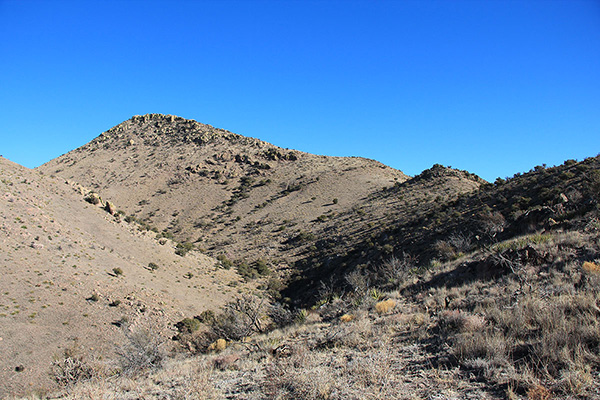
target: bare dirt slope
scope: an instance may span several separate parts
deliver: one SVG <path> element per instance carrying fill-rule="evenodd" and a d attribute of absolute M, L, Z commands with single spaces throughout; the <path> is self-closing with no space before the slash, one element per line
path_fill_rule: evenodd
<path fill-rule="evenodd" d="M 378 193 L 407 181 L 409 176 L 371 159 L 320 156 L 280 148 L 256 139 L 246 137 L 178 117 L 153 114 L 132 118 L 110 129 L 88 144 L 39 167 L 46 174 L 57 174 L 97 190 L 103 197 L 114 201 L 125 211 L 158 230 L 173 233 L 178 240 L 193 242 L 213 255 L 223 253 L 233 259 L 265 259 L 274 266 L 287 265 L 306 256 L 306 251 L 314 245 L 312 238 L 339 236 L 331 251 L 345 253 L 380 221 L 404 217 L 376 198 Z M 445 199 L 477 188 L 482 180 L 458 173 L 427 185 L 409 186 L 405 198 L 410 207 L 418 207 L 423 201 L 430 202 L 440 196 Z"/>
<path fill-rule="evenodd" d="M 112 353 L 115 343 L 122 342 L 122 329 L 117 326 L 126 321 L 133 322 L 141 317 L 166 323 L 178 321 L 185 315 L 195 315 L 206 309 L 215 309 L 230 299 L 239 290 L 245 290 L 245 285 L 234 272 L 215 267 L 215 260 L 200 254 L 176 255 L 171 240 L 160 245 L 153 234 L 139 231 L 137 224 L 129 224 L 101 208 L 84 201 L 83 188 L 67 183 L 64 179 L 46 176 L 0 158 L 0 282 L 0 397 L 52 386 L 48 372 L 53 358 L 76 341 L 84 349 L 95 348 L 95 354 Z M 154 263 L 157 269 L 150 268 L 149 263 Z"/>
<path fill-rule="evenodd" d="M 319 156 L 280 148 L 259 140 L 242 136 L 178 117 L 150 114 L 135 117 L 105 132 L 88 144 L 40 167 L 45 174 L 57 174 L 90 187 L 119 204 L 127 214 L 132 214 L 158 229 L 172 231 L 180 241 L 192 241 L 209 250 L 229 252 L 232 257 L 239 249 L 254 256 L 268 258 L 276 254 L 274 247 L 287 234 L 282 230 L 293 225 L 295 231 L 308 228 L 309 223 L 325 213 L 339 213 L 349 210 L 359 201 L 383 188 L 409 179 L 401 172 L 369 159 Z"/>

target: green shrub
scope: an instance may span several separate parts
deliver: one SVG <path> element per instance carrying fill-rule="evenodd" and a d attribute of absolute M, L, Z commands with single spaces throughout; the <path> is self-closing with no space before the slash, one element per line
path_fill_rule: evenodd
<path fill-rule="evenodd" d="M 181 334 L 182 333 L 192 333 L 196 331 L 200 328 L 201 321 L 195 318 L 184 318 L 184 319 L 176 323 L 175 326 Z"/>
<path fill-rule="evenodd" d="M 205 324 L 210 325 L 214 324 L 216 317 L 213 311 L 211 310 L 205 310 L 199 315 L 193 318 Z"/>
<path fill-rule="evenodd" d="M 219 264 L 226 269 L 230 269 L 234 264 L 232 261 L 227 258 L 224 254 L 221 254 L 217 256 L 217 260 L 221 263 Z"/>
<path fill-rule="evenodd" d="M 246 279 L 255 279 L 261 276 L 269 275 L 271 272 L 267 264 L 264 260 L 260 259 L 249 265 L 246 261 L 240 261 L 236 263 L 237 270 L 240 275 Z"/>
<path fill-rule="evenodd" d="M 175 254 L 179 255 L 180 256 L 185 256 L 189 251 L 193 250 L 194 246 L 193 243 L 187 242 L 183 242 L 185 243 L 178 243 L 176 246 Z"/>
<path fill-rule="evenodd" d="M 89 203 L 94 205 L 98 205 L 101 201 L 100 196 L 97 194 L 93 192 L 90 193 L 84 197 L 84 200 Z"/>

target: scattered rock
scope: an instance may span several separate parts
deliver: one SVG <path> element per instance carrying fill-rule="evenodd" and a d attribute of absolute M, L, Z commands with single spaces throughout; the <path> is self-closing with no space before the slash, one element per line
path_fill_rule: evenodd
<path fill-rule="evenodd" d="M 98 194 L 94 192 L 90 192 L 89 194 L 84 197 L 84 200 L 91 204 L 97 205 L 101 203 L 101 199 L 99 195 Z"/>
<path fill-rule="evenodd" d="M 108 201 L 107 201 L 104 208 L 109 214 L 114 215 L 116 212 L 116 208 L 114 204 L 112 202 Z"/>

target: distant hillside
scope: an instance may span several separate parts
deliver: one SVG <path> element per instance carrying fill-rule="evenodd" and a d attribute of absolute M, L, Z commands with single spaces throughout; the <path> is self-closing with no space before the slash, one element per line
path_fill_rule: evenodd
<path fill-rule="evenodd" d="M 232 258 L 263 258 L 271 260 L 295 255 L 289 251 L 282 251 L 283 242 L 303 231 L 323 232 L 324 225 L 317 222 L 318 218 L 347 212 L 363 199 L 383 189 L 405 181 L 408 177 L 401 172 L 368 159 L 317 156 L 292 150 L 282 149 L 267 143 L 178 117 L 151 114 L 135 117 L 105 132 L 88 144 L 40 167 L 45 174 L 57 174 L 92 188 L 114 202 L 121 209 L 159 231 L 174 235 L 178 240 L 191 242 L 215 255 L 223 253 Z"/>
<path fill-rule="evenodd" d="M 158 231 L 192 243 L 213 255 L 223 254 L 232 259 L 265 260 L 277 269 L 285 269 L 314 246 L 314 238 L 331 238 L 338 230 L 343 237 L 332 244 L 334 252 L 346 252 L 370 230 L 369 225 L 389 215 L 389 210 L 371 207 L 367 216 L 356 218 L 377 194 L 409 180 L 406 174 L 369 159 L 318 156 L 279 147 L 179 117 L 152 114 L 133 118 L 105 132 L 88 144 L 38 168 L 46 174 L 57 174 L 93 188 L 126 212 Z M 410 193 L 406 196 L 418 203 L 427 197 L 452 197 L 478 187 L 482 181 L 466 175 L 456 174 L 440 187 L 432 186 L 416 196 Z"/>

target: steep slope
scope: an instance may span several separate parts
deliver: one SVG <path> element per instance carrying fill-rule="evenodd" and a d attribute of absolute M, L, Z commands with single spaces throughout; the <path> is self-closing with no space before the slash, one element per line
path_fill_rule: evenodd
<path fill-rule="evenodd" d="M 355 240 L 347 253 L 333 252 L 325 241 L 319 242 L 312 252 L 296 262 L 298 272 L 285 295 L 291 297 L 309 302 L 319 301 L 322 296 L 322 282 L 328 283 L 329 289 L 340 293 L 347 289 L 346 277 L 356 270 L 364 273 L 372 284 L 385 285 L 388 278 L 380 267 L 391 260 L 407 259 L 406 267 L 421 270 L 433 270 L 440 262 L 453 260 L 471 251 L 488 247 L 502 240 L 508 240 L 516 236 L 543 231 L 580 230 L 597 225 L 597 208 L 600 201 L 600 155 L 580 161 L 568 160 L 562 165 L 548 168 L 539 166 L 524 174 L 517 174 L 508 180 L 498 179 L 495 184 L 484 183 L 468 172 L 452 170 L 438 165 L 403 183 L 380 192 L 370 198 L 353 218 L 367 224 L 370 229 L 353 233 Z M 338 231 L 328 237 L 329 241 L 344 240 L 352 235 L 351 230 L 344 232 Z M 466 184 L 470 178 L 476 190 L 459 189 Z M 373 218 L 377 210 L 387 210 L 383 217 Z"/>
<path fill-rule="evenodd" d="M 273 259 L 294 254 L 279 249 L 281 243 L 300 231 L 311 230 L 315 220 L 323 214 L 342 213 L 352 209 L 356 203 L 378 191 L 409 178 L 401 172 L 367 159 L 318 156 L 301 152 L 282 149 L 267 143 L 178 117 L 151 114 L 135 117 L 105 132 L 88 144 L 40 167 L 45 174 L 57 174 L 97 190 L 104 198 L 115 201 L 122 209 L 161 231 L 165 230 L 174 234 L 178 240 L 194 242 L 215 254 L 223 252 L 232 257 Z"/>
<path fill-rule="evenodd" d="M 0 397 L 43 388 L 52 388 L 49 371 L 52 360 L 76 342 L 84 352 L 94 348 L 94 354 L 112 355 L 116 344 L 123 343 L 124 337 L 123 329 L 117 326 L 148 319 L 159 325 L 180 320 L 183 315 L 195 315 L 206 309 L 216 309 L 248 286 L 233 271 L 216 268 L 216 260 L 200 254 L 192 254 L 182 257 L 175 254 L 174 244 L 168 240 L 161 245 L 153 235 L 139 231 L 138 226 L 121 220 L 119 215 L 112 215 L 99 206 L 85 202 L 83 189 L 55 177 L 44 176 L 0 157 L 0 320 Z"/>

